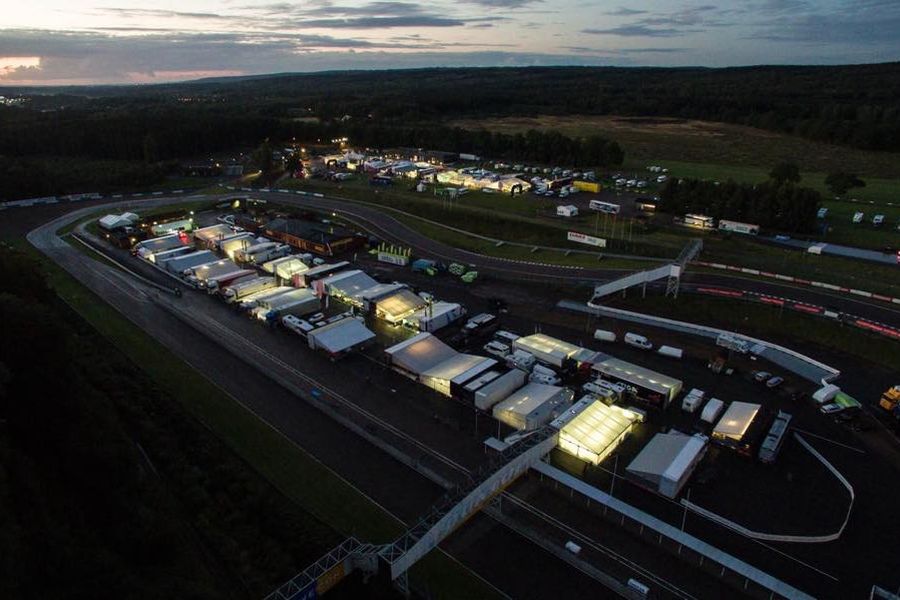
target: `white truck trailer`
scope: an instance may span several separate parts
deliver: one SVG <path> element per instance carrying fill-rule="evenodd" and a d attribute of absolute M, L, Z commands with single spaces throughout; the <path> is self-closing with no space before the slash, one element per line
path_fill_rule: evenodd
<path fill-rule="evenodd" d="M 239 263 L 247 263 L 259 265 L 276 258 L 280 258 L 290 254 L 291 248 L 289 245 L 276 242 L 263 242 L 235 251 L 235 261 Z"/>
<path fill-rule="evenodd" d="M 221 289 L 221 294 L 227 303 L 233 303 L 255 293 L 276 287 L 276 282 L 274 277 L 253 277 L 238 282 Z"/>

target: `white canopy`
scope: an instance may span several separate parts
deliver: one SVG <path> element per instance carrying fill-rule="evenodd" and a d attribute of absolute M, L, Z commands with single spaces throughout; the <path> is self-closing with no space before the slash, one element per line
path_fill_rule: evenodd
<path fill-rule="evenodd" d="M 308 332 L 308 342 L 311 348 L 320 348 L 331 354 L 339 354 L 375 338 L 375 334 L 366 328 L 364 324 L 355 318 L 346 318 Z"/>

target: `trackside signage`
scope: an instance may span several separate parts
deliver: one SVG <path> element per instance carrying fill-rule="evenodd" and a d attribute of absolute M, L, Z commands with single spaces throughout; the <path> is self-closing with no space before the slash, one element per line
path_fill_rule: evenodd
<path fill-rule="evenodd" d="M 575 242 L 605 248 L 606 246 L 606 240 L 601 238 L 596 237 L 572 231 L 567 231 L 567 240 Z"/>

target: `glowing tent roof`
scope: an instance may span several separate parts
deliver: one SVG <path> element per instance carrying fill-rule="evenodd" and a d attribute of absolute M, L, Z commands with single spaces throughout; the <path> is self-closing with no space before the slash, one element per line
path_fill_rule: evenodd
<path fill-rule="evenodd" d="M 739 441 L 743 436 L 756 416 L 761 406 L 756 404 L 735 401 L 730 404 L 721 418 L 716 425 L 713 431 L 713 436 L 727 438 Z"/>
<path fill-rule="evenodd" d="M 631 430 L 634 423 L 641 418 L 637 413 L 614 405 L 608 406 L 601 401 L 590 399 L 582 399 L 571 408 L 574 410 L 581 407 L 581 410 L 560 429 L 558 445 L 561 449 L 577 457 L 596 465 L 600 463 L 625 437 Z"/>

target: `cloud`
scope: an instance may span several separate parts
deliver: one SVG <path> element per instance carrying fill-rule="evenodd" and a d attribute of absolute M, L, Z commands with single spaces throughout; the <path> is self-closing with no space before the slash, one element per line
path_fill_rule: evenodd
<path fill-rule="evenodd" d="M 292 23 L 295 27 L 318 28 L 373 29 L 380 29 L 404 27 L 416 28 L 421 27 L 459 27 L 480 19 L 471 20 L 425 15 L 411 15 L 407 16 L 371 17 L 336 18 L 324 19 L 307 19 L 297 20 Z"/>
<path fill-rule="evenodd" d="M 544 1 L 542 0 L 465 0 L 466 2 L 490 8 L 520 8 L 525 6 Z"/>
<path fill-rule="evenodd" d="M 625 37 L 675 37 L 683 35 L 689 32 L 683 30 L 672 28 L 656 28 L 643 25 L 625 25 L 606 29 L 600 29 L 590 28 L 581 30 L 582 33 L 594 35 L 605 35 Z"/>
<path fill-rule="evenodd" d="M 138 18 L 152 17 L 163 18 L 196 19 L 229 19 L 232 17 L 226 17 L 216 13 L 196 12 L 185 12 L 155 9 L 143 9 L 112 7 L 106 7 L 98 9 L 100 13 L 105 13 L 123 17 Z"/>
<path fill-rule="evenodd" d="M 250 35 L 238 33 L 198 34 L 176 32 L 167 34 L 118 37 L 96 32 L 58 32 L 35 30 L 0 30 L 0 56 L 40 56 L 39 65 L 12 65 L 0 72 L 0 84 L 58 84 L 153 82 L 194 78 L 199 74 L 261 74 L 275 71 L 294 72 L 347 69 L 453 66 L 596 64 L 595 59 L 550 54 L 509 52 L 489 49 L 464 50 L 470 48 L 504 48 L 507 44 L 475 44 L 463 41 L 445 42 L 422 38 L 394 41 L 358 38 L 344 38 L 325 35 Z"/>
<path fill-rule="evenodd" d="M 566 50 L 574 52 L 608 56 L 626 55 L 633 54 L 669 54 L 681 52 L 689 50 L 688 48 L 666 47 L 650 48 L 618 48 L 614 49 L 604 48 L 597 48 L 582 46 L 560 46 L 560 50 Z"/>
<path fill-rule="evenodd" d="M 753 24 L 753 32 L 744 38 L 749 39 L 791 43 L 842 45 L 864 44 L 870 50 L 882 49 L 892 50 L 893 60 L 896 60 L 896 51 L 900 46 L 900 3 L 893 0 L 857 0 L 850 5 L 842 5 L 830 10 L 812 9 L 789 14 L 773 14 Z M 787 0 L 775 3 L 782 4 Z"/>
<path fill-rule="evenodd" d="M 615 9 L 604 13 L 603 14 L 610 16 L 633 16 L 645 14 L 649 11 L 643 10 L 634 9 L 623 7 L 619 7 Z"/>

